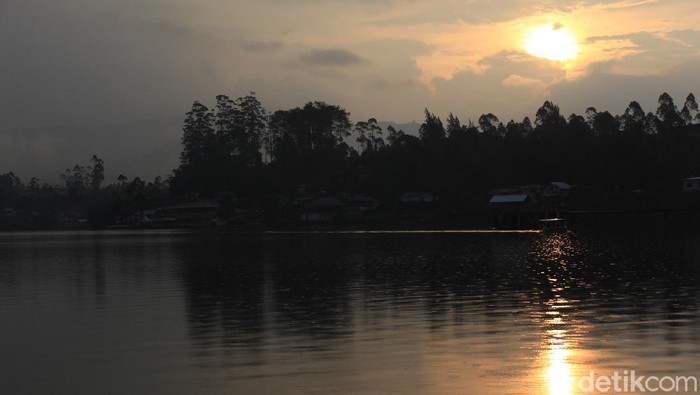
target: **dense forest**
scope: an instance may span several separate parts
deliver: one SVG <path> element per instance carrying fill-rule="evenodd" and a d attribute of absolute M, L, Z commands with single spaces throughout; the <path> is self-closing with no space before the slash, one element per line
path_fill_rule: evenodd
<path fill-rule="evenodd" d="M 184 119 L 180 165 L 164 180 L 157 178 L 151 182 L 120 175 L 115 183 L 104 186 L 104 162 L 95 155 L 86 166 L 76 165 L 61 175 L 63 185 L 51 186 L 33 178 L 25 185 L 12 172 L 0 175 L 0 205 L 3 209 L 2 223 L 7 227 L 38 227 L 65 222 L 68 216 L 98 226 L 115 223 L 133 214 L 167 204 L 209 198 L 252 212 L 269 221 L 289 215 L 289 207 L 300 194 L 326 196 L 348 193 L 370 196 L 389 208 L 400 194 L 421 191 L 440 196 L 440 211 L 463 210 L 483 205 L 491 191 L 495 189 L 557 180 L 613 193 L 645 192 L 661 196 L 679 192 L 679 179 L 700 173 L 700 115 L 694 95 L 690 93 L 682 105 L 677 105 L 668 93 L 662 93 L 655 112 L 645 112 L 636 101 L 631 102 L 623 114 L 617 115 L 591 107 L 582 115 L 563 115 L 556 104 L 546 101 L 536 112 L 534 119 L 502 121 L 491 113 L 463 122 L 451 113 L 443 120 L 426 109 L 418 137 L 390 126 L 384 129 L 375 118 L 352 123 L 349 112 L 339 106 L 316 101 L 295 108 L 268 113 L 252 92 L 235 100 L 220 94 L 212 109 L 196 100 Z"/>

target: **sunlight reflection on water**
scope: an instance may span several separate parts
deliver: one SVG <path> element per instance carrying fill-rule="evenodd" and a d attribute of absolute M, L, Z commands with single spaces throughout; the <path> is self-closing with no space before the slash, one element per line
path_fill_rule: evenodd
<path fill-rule="evenodd" d="M 0 347 L 6 357 L 0 360 L 0 385 L 10 393 L 96 393 L 107 387 L 122 393 L 164 393 L 413 394 L 540 395 L 579 394 L 578 379 L 592 368 L 601 373 L 634 368 L 651 373 L 686 374 L 700 372 L 700 268 L 700 237 L 691 235 L 666 239 L 586 237 L 572 233 L 452 233 L 305 233 L 271 234 L 132 232 L 57 233 L 0 235 Z"/>

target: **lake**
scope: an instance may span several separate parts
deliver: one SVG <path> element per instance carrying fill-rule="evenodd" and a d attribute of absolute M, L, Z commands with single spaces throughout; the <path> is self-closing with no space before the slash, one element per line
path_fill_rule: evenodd
<path fill-rule="evenodd" d="M 632 232 L 586 235 L 572 232 L 535 234 L 445 233 L 244 233 L 165 231 L 0 233 L 0 391 L 10 394 L 66 393 L 233 394 L 580 394 L 591 371 L 596 378 L 626 372 L 659 377 L 700 376 L 700 235 Z"/>

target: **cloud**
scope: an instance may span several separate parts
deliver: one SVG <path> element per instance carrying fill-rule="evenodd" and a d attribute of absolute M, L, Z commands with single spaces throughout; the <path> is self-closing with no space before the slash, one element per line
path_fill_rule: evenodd
<path fill-rule="evenodd" d="M 676 97 L 687 94 L 697 72 L 689 67 L 678 69 L 680 64 L 693 64 L 700 50 L 700 33 L 696 28 L 700 12 L 696 0 L 439 0 L 428 2 L 409 0 L 262 0 L 255 2 L 172 0 L 66 0 L 0 1 L 0 120 L 0 169 L 44 177 L 97 153 L 106 160 L 109 171 L 128 174 L 163 174 L 177 165 L 181 120 L 194 99 L 210 104 L 217 93 L 237 97 L 253 90 L 268 110 L 291 108 L 315 99 L 344 106 L 356 120 L 372 117 L 403 122 L 419 118 L 426 106 L 442 116 L 451 111 L 465 119 L 491 111 L 504 119 L 533 114 L 544 99 L 553 99 L 578 112 L 581 106 L 623 106 L 632 99 L 651 98 L 652 105 L 661 91 L 668 90 Z M 558 22 L 582 38 L 580 56 L 569 66 L 535 58 L 518 51 L 523 33 L 529 28 Z M 586 42 L 586 34 L 597 35 Z"/>
<path fill-rule="evenodd" d="M 501 82 L 504 87 L 520 88 L 539 89 L 544 89 L 547 85 L 542 81 L 537 79 L 520 76 L 515 74 L 511 74 Z"/>
<path fill-rule="evenodd" d="M 430 105 L 432 110 L 438 113 L 452 112 L 464 119 L 478 119 L 479 115 L 490 112 L 502 119 L 519 118 L 527 114 L 533 114 L 538 106 L 548 97 L 547 86 L 561 80 L 566 76 L 566 72 L 558 63 L 534 57 L 520 52 L 510 51 L 503 51 L 479 61 L 482 71 L 476 71 L 468 69 L 458 72 L 451 78 L 436 78 L 433 82 L 435 89 Z"/>
<path fill-rule="evenodd" d="M 586 42 L 602 44 L 607 52 L 619 54 L 619 61 L 610 64 L 612 72 L 620 74 L 645 75 L 653 75 L 662 73 L 669 69 L 677 66 L 683 59 L 687 59 L 698 53 L 688 44 L 679 37 L 692 40 L 692 34 L 686 33 L 672 32 L 667 34 L 656 32 L 637 32 L 619 35 L 599 36 L 588 37 Z"/>
<path fill-rule="evenodd" d="M 700 50 L 700 30 L 688 29 L 684 30 L 679 30 L 668 32 L 665 37 L 679 41 L 685 45 L 696 50 Z"/>
<path fill-rule="evenodd" d="M 377 24 L 410 25 L 433 25 L 465 23 L 475 25 L 503 23 L 520 19 L 525 16 L 555 14 L 562 15 L 572 13 L 582 9 L 594 7 L 601 9 L 616 9 L 620 10 L 634 8 L 655 3 L 659 0 L 541 0 L 537 1 L 527 0 L 478 0 L 474 1 L 452 0 L 442 0 L 435 2 L 400 2 L 402 12 L 386 12 L 381 14 L 372 21 Z M 399 2 L 385 2 L 388 9 L 396 9 Z"/>
<path fill-rule="evenodd" d="M 278 50 L 284 47 L 284 43 L 282 41 L 278 41 L 254 40 L 243 40 L 240 45 L 245 49 L 251 52 L 266 52 L 271 51 Z"/>
<path fill-rule="evenodd" d="M 332 66 L 351 66 L 360 64 L 366 62 L 363 58 L 345 49 L 334 48 L 332 49 L 315 49 L 301 55 L 301 60 L 305 63 L 313 65 Z"/>
<path fill-rule="evenodd" d="M 667 92 L 678 102 L 682 103 L 688 93 L 699 87 L 692 83 L 692 77 L 700 67 L 700 57 L 669 70 L 663 74 L 642 76 L 617 74 L 610 71 L 607 67 L 593 68 L 591 73 L 581 79 L 561 81 L 549 87 L 551 99 L 559 103 L 563 110 L 582 114 L 589 105 L 617 114 L 623 113 L 628 103 L 632 101 L 638 101 L 647 112 L 656 110 L 658 97 L 662 92 Z"/>

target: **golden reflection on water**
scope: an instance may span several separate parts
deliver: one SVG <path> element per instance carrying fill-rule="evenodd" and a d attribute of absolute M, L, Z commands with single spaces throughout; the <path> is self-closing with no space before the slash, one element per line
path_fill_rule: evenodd
<path fill-rule="evenodd" d="M 569 395 L 573 394 L 573 386 L 575 381 L 572 372 L 570 360 L 572 352 L 570 341 L 567 336 L 568 332 L 566 329 L 548 329 L 546 332 L 546 347 L 547 363 L 545 380 L 547 381 L 550 395 Z M 555 317 L 547 321 L 546 326 L 554 328 L 567 324 L 562 317 Z"/>
<path fill-rule="evenodd" d="M 544 331 L 542 350 L 542 365 L 544 369 L 543 375 L 549 395 L 572 395 L 576 393 L 577 379 L 576 375 L 580 369 L 576 369 L 577 361 L 579 347 L 576 343 L 576 337 L 572 334 L 578 331 L 577 324 L 571 313 L 574 309 L 576 301 L 567 299 L 563 295 L 574 280 L 567 265 L 572 263 L 569 257 L 577 252 L 570 234 L 550 234 L 543 237 L 536 252 L 538 260 L 542 265 L 542 274 L 546 275 L 546 281 L 543 285 L 549 288 L 548 293 L 552 296 L 544 302 L 545 309 L 544 314 L 540 317 Z"/>

